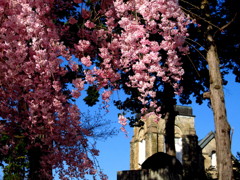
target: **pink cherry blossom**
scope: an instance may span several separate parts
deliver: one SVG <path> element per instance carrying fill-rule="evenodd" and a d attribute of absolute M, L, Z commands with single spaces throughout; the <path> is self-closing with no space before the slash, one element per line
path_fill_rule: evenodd
<path fill-rule="evenodd" d="M 90 57 L 91 56 L 86 56 L 88 57 L 83 57 L 82 56 L 81 61 L 85 66 L 90 67 L 92 64 Z"/>
<path fill-rule="evenodd" d="M 108 102 L 110 97 L 112 93 L 112 91 L 104 91 L 102 94 L 102 99 L 107 102 Z"/>
<path fill-rule="evenodd" d="M 111 42 L 118 42 L 119 45 L 115 48 L 120 48 L 121 52 L 120 54 L 114 49 L 114 45 L 110 50 L 107 46 L 100 48 L 100 55 L 103 59 L 105 69 L 106 68 L 125 68 L 125 72 L 131 69 L 133 71 L 133 75 L 129 76 L 130 82 L 125 83 L 129 86 L 137 88 L 142 96 L 138 99 L 144 104 L 149 103 L 144 99 L 149 95 L 155 98 L 155 94 L 151 90 L 153 86 L 155 79 L 151 77 L 150 73 L 156 73 L 157 76 L 161 77 L 164 82 L 171 83 L 178 83 L 181 79 L 183 72 L 180 61 L 181 59 L 177 56 L 177 52 L 184 54 L 187 52 L 187 46 L 184 45 L 185 38 L 187 35 L 186 27 L 190 21 L 188 19 L 179 7 L 178 3 L 174 0 L 166 1 L 159 0 L 153 1 L 146 0 L 138 1 L 129 1 L 125 2 L 121 0 L 114 1 L 112 8 L 106 11 L 107 22 L 109 35 L 113 37 Z M 153 40 L 149 40 L 149 35 L 158 33 L 164 39 L 160 42 Z M 112 36 L 112 31 L 117 25 L 118 23 L 123 30 L 120 35 Z M 165 64 L 161 63 L 162 58 L 158 51 L 165 50 L 168 56 L 165 60 Z M 140 17 L 133 16 L 134 13 L 139 13 L 144 20 L 144 24 L 141 24 Z M 117 58 L 120 58 L 114 67 L 111 63 Z M 176 92 L 179 92 L 179 86 L 174 86 Z M 151 106 L 157 107 L 154 102 L 150 102 Z M 177 17 L 177 21 L 170 20 Z M 161 17 L 161 23 L 158 22 Z"/>
<path fill-rule="evenodd" d="M 86 51 L 90 46 L 90 42 L 86 40 L 79 40 L 78 44 L 74 46 L 76 47 L 75 48 L 82 52 Z"/>
<path fill-rule="evenodd" d="M 82 3 L 82 0 L 74 0 L 75 3 Z"/>
<path fill-rule="evenodd" d="M 78 22 L 75 18 L 71 17 L 70 16 L 69 23 L 72 24 L 76 24 Z"/>
<path fill-rule="evenodd" d="M 87 28 L 91 29 L 95 27 L 96 25 L 92 22 L 88 20 L 87 20 L 85 24 L 84 24 Z"/>
<path fill-rule="evenodd" d="M 119 115 L 118 117 L 119 121 L 120 124 L 124 126 L 128 125 L 127 124 L 127 120 L 123 115 Z"/>
<path fill-rule="evenodd" d="M 80 91 L 84 89 L 84 81 L 80 78 L 76 78 L 78 79 L 74 79 L 72 82 L 75 87 L 79 90 L 80 90 Z"/>
<path fill-rule="evenodd" d="M 72 93 L 73 98 L 79 98 L 81 94 L 78 90 L 72 90 L 71 95 Z"/>
<path fill-rule="evenodd" d="M 62 89 L 61 85 L 59 81 L 54 81 L 52 86 L 53 86 L 54 89 L 58 92 Z"/>

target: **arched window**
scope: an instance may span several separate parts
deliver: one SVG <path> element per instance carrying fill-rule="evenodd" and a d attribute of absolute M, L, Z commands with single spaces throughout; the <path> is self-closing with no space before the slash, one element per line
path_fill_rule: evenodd
<path fill-rule="evenodd" d="M 176 157 L 182 164 L 182 158 L 183 154 L 182 150 L 183 152 L 182 141 L 182 132 L 180 128 L 180 127 L 175 125 L 175 147 L 176 153 Z"/>
<path fill-rule="evenodd" d="M 216 168 L 217 164 L 216 153 L 216 151 L 212 151 L 211 158 L 211 166 Z"/>
<path fill-rule="evenodd" d="M 146 148 L 145 150 L 146 145 L 145 144 L 145 140 L 143 140 L 139 142 L 139 159 L 138 164 L 141 165 L 142 165 L 143 161 L 144 162 L 146 158 L 146 153 L 145 155 L 146 151 Z"/>
<path fill-rule="evenodd" d="M 138 154 L 138 162 L 139 166 L 143 164 L 142 163 L 146 160 L 146 145 L 144 137 L 144 131 L 142 128 L 139 132 L 139 136 L 138 149 L 139 147 Z"/>
<path fill-rule="evenodd" d="M 176 137 L 175 140 L 175 147 L 176 153 L 176 157 L 182 164 L 182 138 L 178 137 L 180 138 Z"/>

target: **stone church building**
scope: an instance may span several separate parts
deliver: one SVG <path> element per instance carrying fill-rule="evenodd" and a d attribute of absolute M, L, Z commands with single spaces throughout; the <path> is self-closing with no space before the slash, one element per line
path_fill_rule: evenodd
<path fill-rule="evenodd" d="M 194 121 L 195 117 L 192 113 L 192 108 L 185 106 L 176 106 L 176 110 L 177 114 L 175 121 L 175 141 L 176 157 L 182 165 L 183 171 L 183 175 L 184 179 L 205 179 L 204 169 L 208 170 L 209 174 L 212 178 L 216 178 L 216 144 L 214 134 L 215 133 L 211 132 L 203 139 L 199 141 L 196 133 Z M 118 172 L 118 180 L 136 179 L 152 179 L 150 178 L 141 178 L 127 177 L 132 176 L 131 174 L 138 176 L 142 173 L 141 166 L 146 159 L 158 152 L 165 152 L 165 121 L 166 120 L 162 119 L 158 122 L 154 121 L 154 114 L 144 121 L 144 125 L 141 127 L 134 127 L 134 134 L 131 141 L 130 146 L 130 171 L 122 171 Z M 157 180 L 162 178 L 151 178 Z"/>
<path fill-rule="evenodd" d="M 211 178 L 216 179 L 217 177 L 217 162 L 216 151 L 216 147 L 215 134 L 212 132 L 211 132 L 207 134 L 206 137 L 199 141 L 198 144 L 201 150 L 202 155 L 204 159 L 204 166 L 205 170 Z"/>

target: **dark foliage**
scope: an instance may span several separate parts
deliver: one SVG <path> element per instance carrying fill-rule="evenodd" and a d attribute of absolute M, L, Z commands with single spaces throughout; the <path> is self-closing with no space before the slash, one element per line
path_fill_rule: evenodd
<path fill-rule="evenodd" d="M 240 180 L 240 152 L 237 152 L 237 155 L 235 159 L 234 160 L 233 169 L 234 179 L 236 180 Z"/>
<path fill-rule="evenodd" d="M 85 91 L 87 91 L 87 95 L 84 99 L 85 103 L 90 106 L 92 106 L 96 104 L 99 100 L 98 101 L 99 95 L 99 93 L 96 86 L 89 86 L 87 90 Z"/>

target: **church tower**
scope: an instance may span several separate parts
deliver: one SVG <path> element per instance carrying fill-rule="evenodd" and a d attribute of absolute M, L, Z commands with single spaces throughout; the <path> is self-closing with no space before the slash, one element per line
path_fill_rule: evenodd
<path fill-rule="evenodd" d="M 153 115 L 144 120 L 144 126 L 140 127 L 134 127 L 134 134 L 131 141 L 130 145 L 131 150 L 130 155 L 130 170 L 136 170 L 141 169 L 141 164 L 149 157 L 154 154 L 158 152 L 165 152 L 165 121 L 166 120 L 162 119 L 157 122 L 154 121 L 155 116 Z M 197 138 L 194 124 L 194 120 L 195 116 L 192 113 L 192 108 L 184 106 L 176 106 L 175 108 L 177 115 L 175 121 L 175 142 L 176 156 L 178 160 L 182 163 L 185 175 L 192 174 L 193 168 L 198 167 L 199 158 L 198 153 L 198 138 Z"/>

